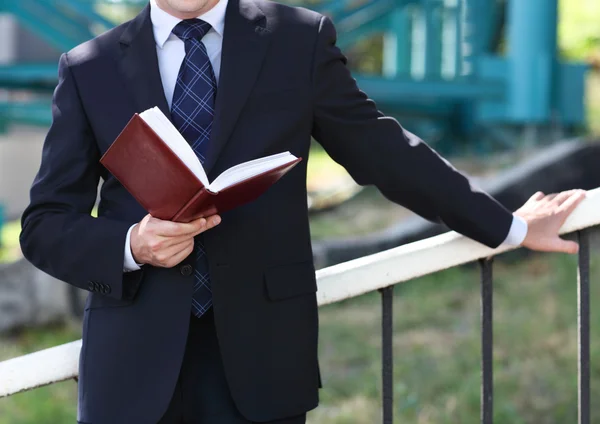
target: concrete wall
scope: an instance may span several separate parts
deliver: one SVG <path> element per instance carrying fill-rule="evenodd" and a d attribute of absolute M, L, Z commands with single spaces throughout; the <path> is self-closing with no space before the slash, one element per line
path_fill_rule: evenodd
<path fill-rule="evenodd" d="M 0 333 L 24 327 L 28 327 L 63 321 L 82 312 L 87 294 L 84 290 L 74 289 L 65 283 L 55 279 L 33 267 L 30 263 L 23 259 L 10 264 L 0 264 Z"/>
<path fill-rule="evenodd" d="M 0 65 L 6 65 L 14 63 L 41 62 L 53 62 L 57 63 L 61 52 L 40 38 L 16 20 L 12 15 L 6 14 L 0 14 Z"/>
<path fill-rule="evenodd" d="M 40 165 L 42 148 L 47 129 L 30 127 L 20 127 L 12 126 L 8 133 L 0 134 L 0 204 L 4 204 L 8 220 L 18 218 L 29 202 L 29 190 Z"/>

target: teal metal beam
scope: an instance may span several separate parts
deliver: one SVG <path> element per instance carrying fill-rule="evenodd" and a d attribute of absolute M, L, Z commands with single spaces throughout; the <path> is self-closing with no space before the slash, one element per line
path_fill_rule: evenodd
<path fill-rule="evenodd" d="M 424 75 L 426 79 L 433 78 L 437 78 L 441 77 L 442 45 L 442 10 L 443 4 L 438 0 L 427 0 L 424 5 L 425 19 L 425 64 Z"/>
<path fill-rule="evenodd" d="M 51 110 L 51 103 L 49 100 L 45 101 L 39 100 L 41 101 L 27 102 L 18 102 L 0 103 L 0 116 L 8 122 L 12 124 L 17 123 L 47 127 L 51 125 L 52 121 Z"/>
<path fill-rule="evenodd" d="M 23 64 L 0 66 L 0 86 L 7 88 L 48 88 L 52 89 L 56 86 L 57 80 L 57 63 L 41 63 L 39 64 Z"/>
<path fill-rule="evenodd" d="M 93 4 L 114 5 L 137 6 L 142 5 L 146 5 L 149 0 L 74 0 L 83 3 Z"/>
<path fill-rule="evenodd" d="M 72 0 L 68 1 L 62 0 L 45 0 L 50 2 L 58 9 L 63 8 L 83 17 L 92 23 L 102 25 L 106 31 L 116 25 L 112 22 L 96 12 L 95 7 L 98 3 L 84 0 Z"/>
<path fill-rule="evenodd" d="M 408 77 L 411 73 L 412 49 L 412 37 L 413 21 L 412 8 L 409 6 L 396 7 L 389 17 L 389 29 L 384 36 L 383 69 L 383 75 L 388 78 Z"/>
<path fill-rule="evenodd" d="M 37 23 L 44 22 L 49 24 L 62 33 L 66 34 L 76 43 L 80 43 L 86 41 L 94 36 L 90 29 L 89 20 L 71 10 L 60 9 L 62 6 L 71 2 L 75 2 L 77 0 L 61 0 L 58 4 L 51 0 L 19 0 L 21 8 L 26 8 L 37 17 Z"/>
<path fill-rule="evenodd" d="M 478 13 L 480 9 L 480 4 L 482 0 L 458 0 L 462 2 L 461 19 L 462 30 L 461 33 L 462 37 L 461 41 L 461 76 L 472 78 L 476 75 L 475 67 L 476 67 L 478 55 L 481 53 L 479 35 L 477 31 L 481 26 L 481 23 L 477 21 L 480 17 Z"/>
<path fill-rule="evenodd" d="M 386 103 L 384 99 L 373 99 L 377 102 L 377 106 L 387 114 L 394 116 L 400 116 L 402 121 L 406 118 L 411 118 L 428 119 L 438 121 L 446 121 L 456 114 L 456 107 L 457 103 L 452 101 L 444 101 L 425 99 L 404 98 L 402 99 L 395 99 L 393 103 Z"/>
<path fill-rule="evenodd" d="M 488 24 L 478 26 L 478 32 L 482 41 L 482 52 L 488 54 L 496 53 L 501 40 L 502 33 L 505 26 L 507 4 L 508 0 L 488 0 L 491 4 L 487 3 L 486 7 L 481 8 L 482 20 Z"/>
<path fill-rule="evenodd" d="M 557 0 L 512 0 L 509 5 L 508 58 L 509 63 L 508 96 L 508 104 L 509 118 L 514 121 L 531 124 L 540 123 L 546 123 L 550 122 L 553 99 L 554 72 L 556 65 L 557 37 L 556 31 L 557 23 Z"/>
<path fill-rule="evenodd" d="M 365 0 L 361 1 L 341 0 L 325 0 L 314 2 L 291 0 L 281 0 L 281 2 L 289 5 L 306 7 L 330 17 L 337 23 L 345 19 L 350 18 L 354 15 L 370 8 L 380 2 L 380 0 Z M 418 2 L 420 0 L 397 0 L 393 2 L 394 6 L 399 7 L 412 3 Z"/>
<path fill-rule="evenodd" d="M 385 31 L 387 18 L 387 16 L 383 15 L 378 18 L 364 24 L 357 28 L 347 32 L 338 32 L 340 35 L 337 44 L 343 50 L 349 49 L 355 45 L 358 42 L 366 38 L 377 34 L 381 34 Z"/>
<path fill-rule="evenodd" d="M 5 10 L 15 15 L 23 25 L 59 49 L 63 51 L 69 50 L 78 44 L 93 37 L 88 27 L 82 24 L 81 21 L 72 16 L 67 16 L 63 13 L 59 13 L 47 0 L 19 0 L 17 1 L 5 1 L 4 6 Z"/>
<path fill-rule="evenodd" d="M 355 10 L 352 13 L 336 22 L 336 26 L 339 33 L 343 34 L 357 29 L 364 25 L 367 25 L 373 21 L 378 19 L 383 16 L 386 16 L 396 8 L 399 3 L 394 0 L 373 0 L 368 2 L 362 7 Z M 380 27 L 381 32 L 385 31 L 385 27 Z"/>
<path fill-rule="evenodd" d="M 454 81 L 416 81 L 408 79 L 388 79 L 373 77 L 364 77 L 356 76 L 357 81 L 360 88 L 375 100 L 390 103 L 403 101 L 408 98 L 417 99 L 451 100 L 455 101 L 470 100 L 503 100 L 505 93 L 505 87 L 503 83 L 492 81 L 466 81 L 462 82 Z"/>
<path fill-rule="evenodd" d="M 453 78 L 459 78 L 462 76 L 464 28 L 463 23 L 463 17 L 464 9 L 462 0 L 456 0 L 455 7 L 449 8 L 446 21 L 446 25 L 450 25 L 454 32 L 452 62 L 453 66 L 449 70 L 448 74 Z M 450 58 L 450 53 L 448 53 L 448 58 Z"/>
<path fill-rule="evenodd" d="M 321 1 L 317 3 L 310 5 L 311 9 L 323 14 L 327 15 L 335 20 L 339 19 L 343 14 L 347 13 L 349 9 L 355 8 L 355 5 L 349 4 L 349 2 L 345 0 L 330 0 L 328 1 Z M 305 3 L 292 2 L 299 6 L 306 6 Z"/>

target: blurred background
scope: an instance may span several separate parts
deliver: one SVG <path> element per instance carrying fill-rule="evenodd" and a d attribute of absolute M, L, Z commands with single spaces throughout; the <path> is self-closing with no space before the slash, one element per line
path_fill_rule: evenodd
<path fill-rule="evenodd" d="M 513 211 L 537 190 L 551 192 L 577 187 L 592 189 L 600 184 L 600 1 L 589 0 L 287 0 L 289 4 L 305 6 L 331 16 L 338 30 L 339 43 L 361 88 L 376 101 L 382 111 L 397 118 L 409 130 L 416 133 Z M 19 217 L 28 202 L 28 190 L 39 165 L 42 144 L 51 120 L 50 99 L 57 80 L 57 62 L 61 53 L 136 15 L 147 2 L 142 0 L 0 0 L 0 361 L 80 338 L 84 294 L 43 274 L 23 260 L 18 245 Z M 494 366 L 496 424 L 577 422 L 577 323 L 576 258 L 563 255 L 535 255 L 520 251 L 500 256 L 495 269 Z M 396 422 L 426 424 L 479 422 L 480 386 L 480 323 L 478 269 L 465 266 L 401 285 L 395 290 L 394 342 L 395 354 L 394 387 Z M 375 189 L 359 187 L 315 142 L 309 159 L 308 196 L 316 264 L 321 268 L 447 231 L 384 199 Z M 308 416 L 311 424 L 374 423 L 380 421 L 380 306 L 376 293 L 322 308 L 320 346 L 324 386 L 321 406 Z M 0 424 L 73 423 L 76 409 L 76 382 L 69 381 L 0 400 Z M 600 396 L 600 341 L 592 331 L 592 400 Z M 600 268 L 600 237 L 592 239 L 592 277 Z M 600 404 L 592 402 L 592 422 L 600 423 Z M 600 323 L 600 312 L 592 307 L 592 330 Z M 592 283 L 592 306 L 600 293 L 600 287 Z"/>

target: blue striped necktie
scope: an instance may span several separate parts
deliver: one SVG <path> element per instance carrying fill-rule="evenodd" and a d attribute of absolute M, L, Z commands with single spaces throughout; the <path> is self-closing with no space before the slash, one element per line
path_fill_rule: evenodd
<path fill-rule="evenodd" d="M 207 32 L 211 29 L 211 25 L 199 19 L 188 19 L 181 22 L 171 31 L 185 43 L 185 57 L 180 68 L 174 93 L 171 109 L 172 122 L 192 147 L 201 163 L 205 162 L 212 127 L 217 84 L 213 69 L 205 46 L 201 40 Z M 212 305 L 212 294 L 207 260 L 205 250 L 200 237 L 196 237 L 195 244 L 195 251 L 196 259 L 194 289 L 192 301 L 192 313 L 200 318 Z"/>

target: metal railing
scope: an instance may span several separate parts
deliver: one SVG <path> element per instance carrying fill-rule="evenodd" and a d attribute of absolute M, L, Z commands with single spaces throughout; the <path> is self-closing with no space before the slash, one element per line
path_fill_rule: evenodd
<path fill-rule="evenodd" d="M 493 306 L 493 256 L 513 249 L 506 246 L 493 250 L 450 231 L 445 234 L 340 264 L 317 271 L 319 290 L 317 294 L 319 306 L 336 302 L 378 290 L 381 294 L 382 310 L 382 384 L 383 424 L 393 424 L 393 392 L 393 285 L 463 264 L 479 261 L 481 269 L 481 335 L 482 357 L 481 420 L 482 424 L 491 424 L 493 420 Z M 568 219 L 561 229 L 561 234 L 577 233 L 580 245 L 578 275 L 578 362 L 579 424 L 590 424 L 590 316 L 589 299 L 590 277 L 590 228 L 600 225 L 600 188 L 589 192 L 587 198 Z M 60 381 L 77 378 L 81 340 L 5 361 L 0 363 L 0 398 Z"/>

